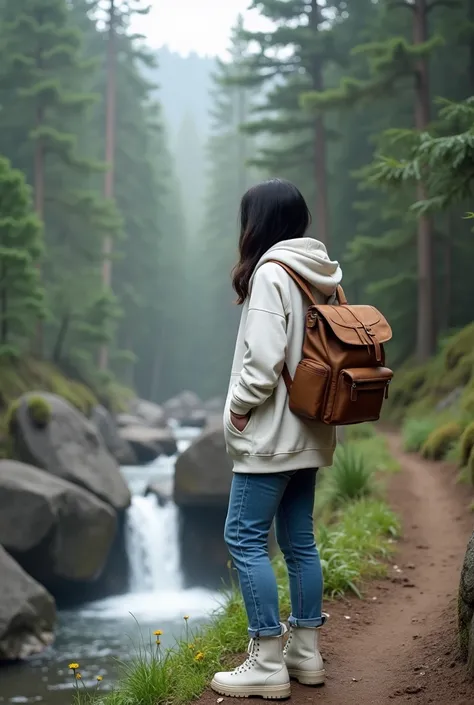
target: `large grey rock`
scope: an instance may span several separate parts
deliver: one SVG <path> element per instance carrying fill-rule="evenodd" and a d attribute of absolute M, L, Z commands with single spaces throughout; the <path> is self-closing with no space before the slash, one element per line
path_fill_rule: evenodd
<path fill-rule="evenodd" d="M 129 409 L 131 415 L 137 417 L 141 420 L 148 426 L 154 428 L 163 428 L 166 426 L 167 422 L 166 414 L 163 408 L 152 402 L 141 399 L 135 399 L 130 402 Z"/>
<path fill-rule="evenodd" d="M 176 420 L 183 426 L 192 426 L 201 427 L 205 426 L 207 418 L 207 412 L 198 396 L 194 392 L 186 391 L 169 400 L 163 405 L 164 410 L 168 418 Z"/>
<path fill-rule="evenodd" d="M 55 621 L 55 607 L 54 600 L 44 588 L 26 573 L 7 553 L 0 545 L 0 661 L 12 661 L 26 658 L 39 653 L 53 641 L 53 633 Z"/>
<path fill-rule="evenodd" d="M 92 581 L 98 576 L 105 564 L 115 537 L 117 526 L 116 514 L 113 508 L 89 492 L 69 482 L 62 480 L 39 469 L 14 461 L 0 461 L 0 542 L 34 578 L 50 587 L 59 580 L 78 581 Z"/>
<path fill-rule="evenodd" d="M 458 605 L 458 614 L 460 645 L 462 657 L 467 661 L 469 673 L 474 677 L 474 532 L 468 544 L 461 575 Z"/>
<path fill-rule="evenodd" d="M 147 427 L 146 423 L 143 419 L 131 414 L 122 413 L 117 415 L 115 420 L 116 424 L 119 428 L 130 426 L 143 426 Z"/>
<path fill-rule="evenodd" d="M 151 428 L 143 426 L 122 427 L 119 432 L 122 439 L 129 443 L 133 450 L 139 464 L 149 463 L 162 454 L 170 456 L 177 454 L 177 443 L 170 428 Z"/>
<path fill-rule="evenodd" d="M 91 416 L 91 420 L 96 426 L 107 448 L 113 457 L 122 465 L 133 465 L 137 462 L 136 457 L 130 444 L 124 439 L 119 434 L 116 423 L 106 408 L 102 406 L 98 406 L 93 409 Z"/>
<path fill-rule="evenodd" d="M 120 511 L 130 504 L 130 493 L 116 461 L 109 453 L 95 425 L 62 398 L 52 394 L 41 392 L 22 396 L 11 424 L 11 431 L 14 441 L 16 457 L 26 463 L 39 467 L 56 476 L 82 487 Z M 36 401 L 40 397 L 50 408 L 50 417 L 45 424 L 38 425 L 31 413 L 31 401 Z"/>
<path fill-rule="evenodd" d="M 232 463 L 226 452 L 223 429 L 222 424 L 206 431 L 177 459 L 175 474 L 174 497 L 177 505 L 182 507 L 211 506 L 219 506 L 223 507 L 227 505 L 232 477 Z"/>

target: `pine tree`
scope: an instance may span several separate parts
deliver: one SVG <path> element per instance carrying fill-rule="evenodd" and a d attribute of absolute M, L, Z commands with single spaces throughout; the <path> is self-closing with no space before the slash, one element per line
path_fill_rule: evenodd
<path fill-rule="evenodd" d="M 119 43 L 120 34 L 127 30 L 134 14 L 147 14 L 150 6 L 144 6 L 141 0 L 129 0 L 120 3 L 115 0 L 99 1 L 98 5 L 106 13 L 106 29 L 107 45 L 106 68 L 105 103 L 105 161 L 107 165 L 104 182 L 104 197 L 110 200 L 114 198 L 116 152 L 117 80 Z M 104 289 L 110 288 L 112 284 L 112 264 L 113 236 L 109 234 L 104 238 L 103 247 L 103 257 L 102 278 Z M 108 346 L 104 344 L 100 349 L 99 365 L 100 369 L 107 370 L 109 362 L 109 353 Z"/>
<path fill-rule="evenodd" d="M 338 90 L 308 92 L 302 99 L 304 105 L 319 114 L 321 110 L 353 105 L 359 101 L 384 97 L 409 78 L 413 80 L 413 120 L 416 131 L 421 132 L 427 129 L 431 120 L 431 99 L 429 83 L 429 57 L 439 43 L 439 37 L 429 37 L 428 16 L 440 3 L 436 0 L 415 0 L 409 3 L 402 0 L 387 0 L 385 6 L 387 12 L 398 9 L 408 11 L 411 15 L 412 44 L 402 37 L 392 36 L 383 41 L 373 41 L 356 49 L 359 54 L 364 54 L 369 58 L 371 73 L 369 80 L 360 80 L 351 78 L 344 80 Z M 420 360 L 425 360 L 434 350 L 436 339 L 436 318 L 434 254 L 434 225 L 431 215 L 425 212 L 419 215 L 417 229 L 417 324 L 416 345 L 417 355 Z M 417 200 L 422 201 L 426 199 L 426 189 L 422 178 L 416 184 Z M 443 0 L 443 5 L 454 4 Z"/>
<path fill-rule="evenodd" d="M 201 306 L 202 314 L 195 335 L 198 352 L 196 356 L 200 371 L 200 381 L 199 393 L 206 397 L 223 395 L 228 381 L 229 366 L 235 341 L 239 312 L 234 303 L 235 296 L 231 287 L 231 270 L 237 259 L 238 225 L 238 208 L 242 195 L 256 178 L 256 173 L 247 165 L 247 159 L 254 150 L 253 140 L 241 130 L 246 121 L 255 98 L 251 90 L 232 82 L 232 78 L 237 75 L 248 54 L 247 42 L 241 36 L 243 18 L 239 17 L 231 38 L 228 61 L 217 60 L 213 77 L 212 98 L 212 131 L 207 146 L 207 188 L 205 202 L 205 216 L 198 241 L 192 250 L 195 286 Z"/>
<path fill-rule="evenodd" d="M 17 355 L 23 351 L 24 342 L 28 339 L 32 325 L 38 317 L 43 317 L 45 313 L 43 291 L 41 287 L 38 269 L 38 265 L 42 251 L 42 227 L 38 218 L 33 212 L 30 201 L 30 194 L 22 172 L 12 169 L 7 159 L 0 157 L 0 356 L 9 355 Z"/>
<path fill-rule="evenodd" d="M 334 24 L 329 18 L 339 11 L 339 3 L 326 0 L 254 0 L 252 6 L 273 23 L 275 28 L 268 32 L 242 32 L 243 38 L 258 45 L 258 51 L 248 57 L 240 80 L 243 85 L 259 86 L 266 91 L 263 103 L 255 108 L 256 118 L 247 125 L 248 133 L 259 134 L 267 133 L 273 138 L 260 151 L 260 157 L 255 161 L 258 165 L 274 173 L 299 174 L 296 179 L 300 184 L 308 180 L 314 184 L 314 214 L 317 238 L 329 245 L 330 234 L 328 192 L 328 169 L 327 165 L 328 131 L 323 115 L 319 113 L 312 117 L 300 109 L 300 95 L 310 90 L 321 92 L 324 88 L 325 75 L 340 59 L 334 40 Z"/>
<path fill-rule="evenodd" d="M 24 171 L 34 188 L 35 211 L 45 223 L 46 256 L 43 263 L 48 299 L 51 303 L 53 329 L 57 320 L 57 303 L 62 302 L 61 293 L 67 292 L 71 281 L 71 261 L 75 262 L 79 277 L 83 280 L 82 262 L 87 262 L 90 271 L 98 234 L 105 226 L 115 232 L 120 226 L 112 204 L 103 201 L 88 188 L 88 181 L 103 168 L 96 160 L 79 156 L 79 135 L 81 120 L 86 119 L 86 111 L 97 99 L 88 89 L 95 62 L 89 58 L 83 59 L 81 32 L 71 23 L 71 12 L 65 0 L 22 0 L 18 3 L 6 0 L 1 17 L 0 33 L 1 37 L 0 99 L 3 105 L 0 120 L 0 147 Z M 44 353 L 42 328 L 36 348 L 39 355 Z M 64 326 L 61 320 L 59 330 Z"/>

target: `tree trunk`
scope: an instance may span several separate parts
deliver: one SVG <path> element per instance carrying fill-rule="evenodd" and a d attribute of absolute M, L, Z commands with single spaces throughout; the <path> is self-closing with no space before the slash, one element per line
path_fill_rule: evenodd
<path fill-rule="evenodd" d="M 455 229 L 452 210 L 447 212 L 447 223 L 446 236 L 443 245 L 444 278 L 443 285 L 443 296 L 441 322 L 441 331 L 448 331 L 451 321 L 452 278 L 453 245 Z"/>
<path fill-rule="evenodd" d="M 34 196 L 35 212 L 43 223 L 44 221 L 45 185 L 44 160 L 44 145 L 40 138 L 35 144 L 34 159 Z M 37 320 L 36 327 L 35 340 L 33 344 L 35 355 L 41 358 L 43 355 L 44 342 L 43 337 L 43 324 L 41 320 Z M 36 114 L 36 128 L 40 128 L 43 124 L 44 117 L 42 108 L 38 106 Z M 36 267 L 40 270 L 39 262 Z"/>
<path fill-rule="evenodd" d="M 324 117 L 320 115 L 315 118 L 313 137 L 314 143 L 313 147 L 314 163 L 314 177 L 316 189 L 316 211 L 315 218 L 317 229 L 317 238 L 329 248 L 330 242 L 330 232 L 328 198 L 326 140 Z M 318 92 L 324 90 L 321 59 L 317 56 L 312 62 L 311 70 L 312 88 Z M 310 26 L 314 33 L 318 32 L 321 20 L 318 0 L 311 0 L 311 13 L 309 19 Z"/>
<path fill-rule="evenodd" d="M 1 326 L 0 331 L 1 341 L 2 345 L 6 345 L 8 341 L 8 325 L 7 314 L 8 308 L 7 304 L 8 300 L 8 294 L 7 287 L 5 282 L 4 263 L 2 263 L 1 284 Z"/>
<path fill-rule="evenodd" d="M 108 166 L 105 176 L 104 185 L 104 197 L 109 200 L 114 198 L 115 141 L 116 115 L 116 9 L 115 0 L 110 0 L 108 40 L 107 47 L 107 70 L 106 99 L 105 160 Z M 113 247 L 112 237 L 108 236 L 104 238 L 103 249 L 103 257 L 102 280 L 104 288 L 110 288 L 112 283 L 112 264 L 111 260 Z M 99 359 L 99 369 L 104 370 L 108 369 L 109 357 L 107 344 L 102 344 Z"/>
<path fill-rule="evenodd" d="M 419 218 L 417 235 L 418 247 L 418 274 L 417 341 L 416 350 L 419 361 L 423 362 L 433 354 L 436 342 L 435 323 L 433 239 L 433 221 L 430 215 L 423 215 Z M 417 63 L 415 75 L 415 124 L 418 131 L 426 130 L 430 121 L 430 106 L 429 67 L 427 58 L 421 58 Z M 428 38 L 428 17 L 426 0 L 416 0 L 413 14 L 414 24 L 413 28 L 415 45 L 426 42 Z M 428 196 L 424 182 L 420 181 L 417 185 L 417 200 L 425 200 Z"/>
<path fill-rule="evenodd" d="M 53 363 L 59 364 L 61 360 L 64 343 L 67 336 L 68 331 L 70 323 L 70 313 L 65 313 L 62 318 L 60 327 L 54 348 L 53 353 Z"/>
<path fill-rule="evenodd" d="M 470 96 L 474 95 L 474 36 L 471 30 L 469 35 L 470 39 L 469 40 L 468 49 L 469 53 L 468 66 L 468 75 L 470 90 Z M 469 26 L 474 27 L 474 0 L 469 0 L 468 5 L 468 20 Z"/>
<path fill-rule="evenodd" d="M 240 127 L 247 121 L 247 104 L 245 87 L 237 87 L 237 118 L 238 140 L 238 179 L 239 197 L 241 197 L 247 189 L 247 167 L 246 163 L 247 159 L 247 138 Z"/>

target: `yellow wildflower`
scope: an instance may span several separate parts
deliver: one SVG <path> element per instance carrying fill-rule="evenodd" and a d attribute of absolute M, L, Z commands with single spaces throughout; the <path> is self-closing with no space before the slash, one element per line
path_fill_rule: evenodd
<path fill-rule="evenodd" d="M 96 678 L 97 681 L 100 682 L 103 680 L 103 676 L 98 675 Z"/>
<path fill-rule="evenodd" d="M 204 654 L 203 652 L 199 651 L 196 655 L 194 659 L 197 662 L 199 662 L 203 660 L 205 655 Z"/>
<path fill-rule="evenodd" d="M 157 630 L 153 632 L 154 636 L 158 636 L 157 637 L 162 635 L 163 634 L 162 630 Z"/>
<path fill-rule="evenodd" d="M 191 618 L 187 615 L 185 615 L 184 618 L 185 621 L 187 621 Z"/>
<path fill-rule="evenodd" d="M 82 675 L 80 673 L 76 673 L 76 675 L 75 676 L 77 680 L 81 680 L 82 679 Z"/>
<path fill-rule="evenodd" d="M 72 670 L 77 670 L 79 668 L 79 664 L 74 662 L 69 664 L 68 668 Z"/>

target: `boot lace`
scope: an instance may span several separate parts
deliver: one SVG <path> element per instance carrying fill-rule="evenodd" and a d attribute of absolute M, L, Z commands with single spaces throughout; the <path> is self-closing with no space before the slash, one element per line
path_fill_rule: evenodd
<path fill-rule="evenodd" d="M 248 657 L 242 665 L 232 671 L 231 675 L 237 675 L 241 674 L 250 670 L 255 666 L 259 653 L 260 641 L 259 643 L 258 637 L 250 640 L 248 647 Z"/>
<path fill-rule="evenodd" d="M 290 626 L 289 631 L 288 639 L 287 640 L 283 650 L 284 655 L 286 655 L 294 635 L 294 630 L 292 626 Z"/>

